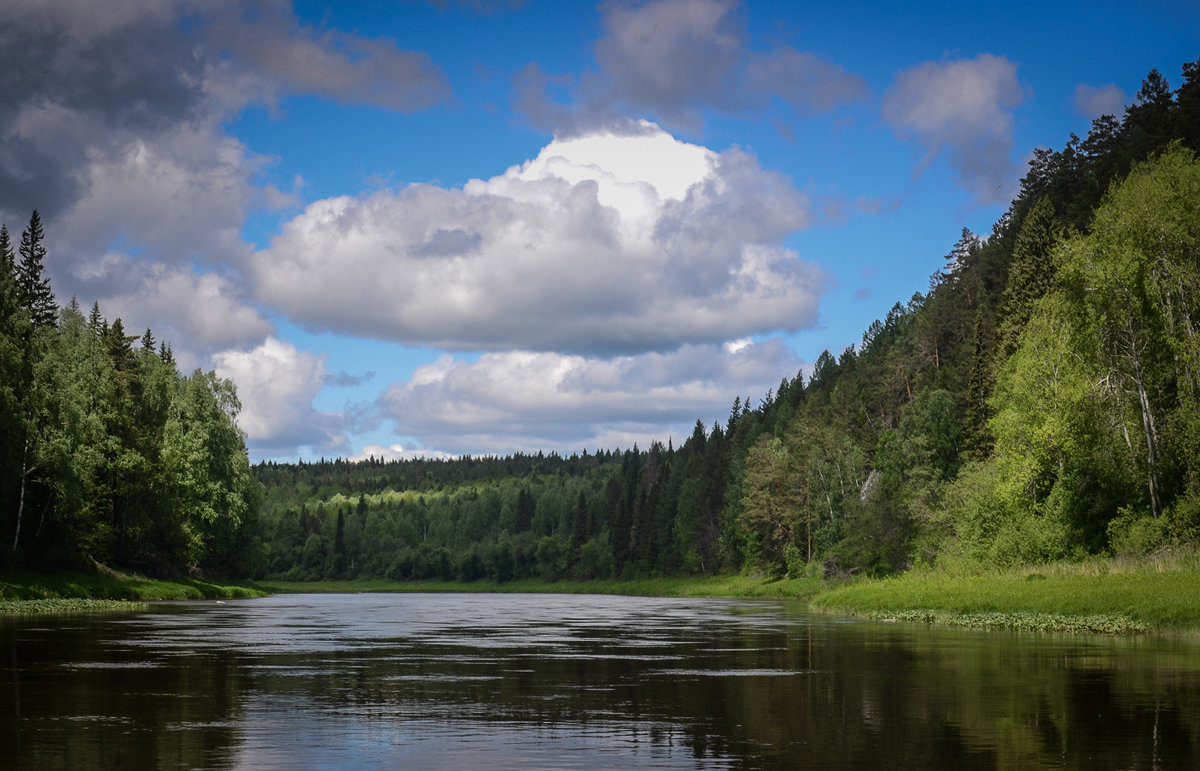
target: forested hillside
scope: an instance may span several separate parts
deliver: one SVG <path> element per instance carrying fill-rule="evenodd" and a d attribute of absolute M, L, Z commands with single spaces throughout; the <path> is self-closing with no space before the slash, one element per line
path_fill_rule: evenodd
<path fill-rule="evenodd" d="M 682 443 L 583 454 L 257 465 L 251 469 L 236 418 L 239 407 L 233 385 L 209 372 L 178 373 L 169 345 L 77 306 L 57 307 L 44 269 L 44 235 L 36 210 L 15 247 L 0 228 L 0 566 L 107 563 L 155 574 L 207 571 L 251 577 L 322 578 L 624 578 L 748 571 L 773 576 L 858 571 L 884 573 L 942 559 L 997 566 L 1107 552 L 1137 554 L 1200 538 L 1200 160 L 1200 65 L 1185 64 L 1179 89 L 1152 71 L 1124 116 L 1098 118 L 1086 138 L 1071 136 L 1062 150 L 1036 152 L 1015 201 L 985 237 L 965 230 L 928 286 L 870 325 L 859 344 L 818 357 L 808 381 L 791 372 L 768 394 L 735 397 L 728 418 L 709 427 L 700 422 Z"/>
<path fill-rule="evenodd" d="M 820 356 L 807 383 L 796 374 L 762 397 L 736 398 L 726 422 L 696 428 L 682 445 L 559 457 L 261 464 L 253 472 L 266 487 L 266 505 L 254 547 L 244 555 L 254 574 L 306 579 L 381 576 L 393 578 L 608 578 L 750 570 L 776 576 L 813 570 L 887 572 L 948 557 L 990 566 L 1106 552 L 1143 553 L 1171 543 L 1194 542 L 1200 528 L 1200 167 L 1200 65 L 1185 63 L 1178 90 L 1152 70 L 1124 115 L 1098 118 L 1085 139 L 1072 135 L 1061 151 L 1037 150 L 1015 201 L 985 237 L 965 230 L 928 286 L 870 325 L 860 344 Z"/>
<path fill-rule="evenodd" d="M 202 570 L 239 571 L 244 537 L 257 512 L 259 486 L 252 480 L 243 435 L 234 422 L 239 407 L 233 384 L 210 373 L 179 374 L 169 344 L 156 340 L 148 328 L 142 336 L 127 335 L 119 318 L 109 323 L 94 303 L 86 318 L 75 301 L 59 309 L 44 271 L 46 252 L 40 216 L 35 209 L 15 252 L 6 225 L 0 227 L 0 533 L 5 539 L 0 551 L 0 566 L 49 567 L 91 567 L 91 560 L 162 576 Z"/>

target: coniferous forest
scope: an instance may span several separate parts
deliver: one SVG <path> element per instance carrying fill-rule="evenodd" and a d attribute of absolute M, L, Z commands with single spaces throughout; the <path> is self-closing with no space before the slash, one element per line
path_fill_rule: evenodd
<path fill-rule="evenodd" d="M 631 578 L 745 571 L 767 576 L 893 572 L 942 560 L 996 567 L 1105 553 L 1136 555 L 1200 539 L 1200 159 L 1200 60 L 1184 65 L 1178 89 L 1153 70 L 1123 115 L 1098 118 L 1085 138 L 1072 135 L 1060 150 L 1037 150 L 1012 204 L 987 235 L 964 231 L 927 287 L 869 325 L 858 344 L 819 356 L 808 379 L 789 373 L 767 394 L 735 396 L 727 418 L 673 443 L 578 454 L 250 464 L 235 421 L 238 405 L 232 384 L 207 373 L 179 374 L 167 342 L 127 335 L 120 321 L 56 304 L 42 273 L 45 252 L 36 211 L 14 250 L 4 229 L 0 306 L 0 442 L 6 560 L 15 564 L 104 562 L 154 573 L 206 572 L 254 578 L 561 579 Z"/>

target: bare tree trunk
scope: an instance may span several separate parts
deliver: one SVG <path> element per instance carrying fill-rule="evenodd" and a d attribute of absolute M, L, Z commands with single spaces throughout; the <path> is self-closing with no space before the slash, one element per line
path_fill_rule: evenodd
<path fill-rule="evenodd" d="M 22 472 L 20 486 L 18 507 L 16 517 L 16 525 L 12 549 L 15 552 L 18 548 L 23 515 L 25 504 L 25 494 L 29 475 L 36 469 L 28 467 L 28 461 L 29 441 L 28 436 L 26 436 L 23 449 L 22 460 Z"/>
<path fill-rule="evenodd" d="M 1146 440 L 1148 486 L 1152 513 L 1156 519 L 1161 515 L 1161 505 L 1157 475 L 1157 433 L 1153 414 L 1145 384 L 1141 366 L 1136 333 L 1133 328 L 1132 319 L 1128 319 L 1127 325 L 1130 347 L 1130 357 L 1133 367 L 1133 372 L 1139 399 L 1142 419 Z"/>

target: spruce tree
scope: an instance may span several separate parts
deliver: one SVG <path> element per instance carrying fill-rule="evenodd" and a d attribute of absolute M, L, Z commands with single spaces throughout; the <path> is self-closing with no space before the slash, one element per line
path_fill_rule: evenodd
<path fill-rule="evenodd" d="M 1176 91 L 1177 119 L 1176 117 L 1177 134 L 1183 141 L 1185 145 L 1194 151 L 1200 152 L 1200 59 L 1182 65 L 1183 83 Z"/>
<path fill-rule="evenodd" d="M 20 299 L 16 260 L 6 225 L 0 225 L 0 327 L 4 327 L 2 333 L 8 333 L 13 316 L 21 306 Z"/>
<path fill-rule="evenodd" d="M 990 417 L 988 401 L 994 388 L 992 354 L 988 345 L 991 335 L 984 313 L 982 308 L 976 312 L 971 344 L 972 350 L 967 387 L 967 400 L 964 430 L 968 456 L 981 461 L 990 453 L 992 442 L 987 430 L 987 422 Z"/>
<path fill-rule="evenodd" d="M 1017 237 L 1008 279 L 1001 300 L 999 328 L 997 334 L 996 367 L 1001 365 L 1019 348 L 1020 336 L 1028 322 L 1036 302 L 1049 291 L 1053 284 L 1055 271 L 1051 254 L 1059 239 L 1058 229 L 1051 200 L 1043 197 L 1034 204 L 1022 224 Z"/>
<path fill-rule="evenodd" d="M 97 338 L 101 338 L 107 327 L 107 323 L 101 314 L 98 301 L 94 301 L 88 320 L 88 328 Z"/>
<path fill-rule="evenodd" d="M 24 445 L 24 423 L 22 419 L 21 398 L 26 388 L 23 376 L 25 325 L 19 297 L 15 259 L 6 225 L 0 225 L 0 526 L 6 535 L 16 528 L 17 495 L 22 468 L 22 453 Z"/>
<path fill-rule="evenodd" d="M 19 249 L 20 259 L 17 272 L 20 298 L 24 307 L 28 310 L 30 320 L 35 328 L 53 326 L 57 315 L 57 308 L 50 285 L 49 278 L 43 275 L 46 250 L 43 244 L 44 234 L 39 214 L 36 208 L 32 213 L 29 225 L 23 233 Z"/>
<path fill-rule="evenodd" d="M 0 225 L 0 278 L 10 278 L 15 276 L 15 255 L 12 248 L 10 236 L 6 225 Z"/>

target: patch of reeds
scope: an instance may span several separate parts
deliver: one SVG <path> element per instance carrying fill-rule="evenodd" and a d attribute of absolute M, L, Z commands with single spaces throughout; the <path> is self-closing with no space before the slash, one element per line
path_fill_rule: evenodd
<path fill-rule="evenodd" d="M 37 615 L 109 612 L 127 612 L 144 610 L 148 607 L 146 603 L 118 600 L 104 600 L 80 598 L 54 598 L 52 599 L 17 600 L 0 600 L 0 616 Z"/>

